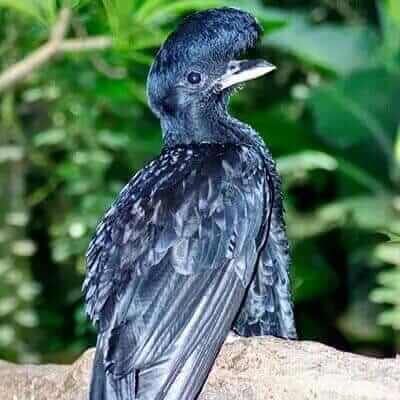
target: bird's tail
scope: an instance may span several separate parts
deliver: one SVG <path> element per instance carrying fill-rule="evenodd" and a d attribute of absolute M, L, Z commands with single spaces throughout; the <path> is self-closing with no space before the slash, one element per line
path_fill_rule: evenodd
<path fill-rule="evenodd" d="M 89 397 L 90 400 L 106 400 L 105 388 L 106 386 L 106 378 L 103 360 L 102 353 L 97 346 L 93 364 L 92 373 L 90 386 Z"/>
<path fill-rule="evenodd" d="M 104 358 L 100 346 L 97 347 L 94 361 L 90 386 L 89 400 L 136 400 L 136 375 L 135 371 L 120 379 L 115 379 L 112 374 L 107 372 L 104 366 Z"/>
<path fill-rule="evenodd" d="M 101 338 L 99 338 L 93 371 L 90 395 L 90 400 L 196 400 L 202 387 L 233 322 L 245 290 L 240 279 L 235 271 L 233 263 L 225 267 L 205 272 L 200 281 L 198 277 L 192 277 L 189 286 L 193 291 L 187 290 L 188 296 L 193 296 L 196 301 L 188 301 L 187 307 L 191 314 L 174 340 L 166 348 L 162 348 L 162 341 L 168 339 L 170 324 L 161 336 L 158 331 L 153 339 L 151 335 L 142 338 L 140 345 L 135 349 L 136 369 L 127 376 L 116 379 L 113 374 L 109 373 L 104 365 Z M 158 323 L 163 326 L 164 322 L 160 316 Z"/>
<path fill-rule="evenodd" d="M 232 271 L 222 269 L 215 271 L 215 278 L 207 289 L 214 289 L 215 296 L 207 297 L 198 308 L 199 314 L 195 330 L 189 325 L 187 331 L 182 333 L 181 339 L 171 349 L 171 353 L 164 355 L 163 359 L 146 369 L 139 371 L 138 378 L 138 399 L 143 400 L 192 400 L 197 399 L 221 347 L 228 333 L 233 320 L 238 311 L 234 301 L 237 297 L 242 298 L 245 290 L 238 276 Z M 226 296 L 218 296 L 222 289 L 226 292 Z"/>
<path fill-rule="evenodd" d="M 287 240 L 284 226 L 275 220 L 272 225 L 267 244 L 261 252 L 256 271 L 245 298 L 240 311 L 233 325 L 233 331 L 244 337 L 269 335 L 296 340 L 297 336 L 295 325 L 291 292 L 289 272 L 290 260 Z"/>

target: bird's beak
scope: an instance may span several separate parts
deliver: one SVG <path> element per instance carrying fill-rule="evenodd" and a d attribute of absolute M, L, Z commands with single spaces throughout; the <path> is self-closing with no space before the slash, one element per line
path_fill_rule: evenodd
<path fill-rule="evenodd" d="M 264 75 L 276 69 L 274 65 L 266 61 L 261 59 L 255 60 L 234 60 L 229 62 L 226 72 L 217 80 L 216 84 L 218 89 L 223 90 L 232 86 L 238 84 L 251 80 L 255 79 Z"/>

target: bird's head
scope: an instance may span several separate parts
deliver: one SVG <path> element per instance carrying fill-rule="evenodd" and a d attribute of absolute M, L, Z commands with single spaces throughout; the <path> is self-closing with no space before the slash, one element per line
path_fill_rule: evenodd
<path fill-rule="evenodd" d="M 197 121 L 203 118 L 212 118 L 213 109 L 225 108 L 229 95 L 233 89 L 244 82 L 261 76 L 275 69 L 273 65 L 263 60 L 241 60 L 237 59 L 247 50 L 254 47 L 262 31 L 255 18 L 248 13 L 237 9 L 229 8 L 219 8 L 196 13 L 184 19 L 176 31 L 171 34 L 160 49 L 154 61 L 149 74 L 147 87 L 150 106 L 154 113 L 162 120 L 179 120 L 184 124 L 183 120 Z"/>

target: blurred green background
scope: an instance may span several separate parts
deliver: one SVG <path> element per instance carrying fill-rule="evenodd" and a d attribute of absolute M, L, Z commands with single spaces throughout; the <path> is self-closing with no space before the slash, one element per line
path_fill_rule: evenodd
<path fill-rule="evenodd" d="M 350 351 L 388 357 L 400 349 L 400 1 L 336 0 L 307 1 L 207 0 L 0 0 L 0 83 L 3 72 L 47 42 L 63 6 L 72 11 L 66 36 L 70 40 L 104 39 L 102 50 L 71 48 L 33 71 L 26 79 L 0 91 L 0 358 L 19 361 L 48 362 L 69 362 L 94 342 L 94 332 L 84 316 L 80 289 L 85 267 L 84 253 L 96 223 L 121 188 L 137 169 L 159 152 L 161 143 L 159 124 L 146 105 L 145 83 L 149 65 L 159 45 L 183 15 L 194 10 L 221 5 L 238 6 L 255 14 L 266 31 L 257 52 L 280 68 L 268 77 L 249 84 L 231 103 L 232 113 L 255 127 L 261 134 L 277 159 L 284 183 L 288 227 L 293 255 L 293 281 L 298 329 L 301 339 L 317 340 Z"/>

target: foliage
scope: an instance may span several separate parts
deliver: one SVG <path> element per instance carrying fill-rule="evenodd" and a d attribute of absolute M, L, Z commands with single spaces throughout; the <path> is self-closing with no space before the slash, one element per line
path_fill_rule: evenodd
<path fill-rule="evenodd" d="M 379 319 L 382 324 L 393 326 L 395 329 L 400 330 L 400 299 L 399 295 L 400 285 L 400 248 L 399 237 L 398 237 L 376 247 L 375 255 L 379 261 L 394 266 L 394 268 L 381 272 L 378 276 L 378 280 L 381 286 L 372 292 L 372 299 L 377 302 L 391 304 L 393 307 L 385 311 L 381 314 Z"/>
<path fill-rule="evenodd" d="M 0 179 L 4 190 L 0 197 L 0 356 L 13 359 L 69 360 L 93 342 L 93 333 L 83 314 L 80 287 L 84 271 L 84 254 L 89 239 L 99 218 L 130 176 L 161 149 L 159 124 L 146 106 L 145 83 L 148 68 L 157 48 L 183 15 L 194 10 L 223 5 L 239 6 L 255 13 L 266 31 L 257 53 L 280 66 L 273 78 L 258 81 L 232 99 L 232 112 L 254 126 L 262 135 L 276 157 L 284 181 L 288 228 L 292 242 L 296 309 L 300 335 L 357 351 L 394 352 L 400 325 L 400 257 L 399 253 L 400 205 L 400 13 L 397 0 L 388 0 L 369 5 L 354 4 L 351 0 L 340 2 L 270 1 L 266 7 L 261 1 L 227 0 L 63 0 L 0 0 L 0 71 L 22 58 L 47 40 L 61 7 L 70 7 L 73 15 L 68 39 L 83 36 L 112 35 L 113 47 L 100 53 L 70 53 L 31 74 L 28 80 L 9 90 L 0 99 Z"/>

